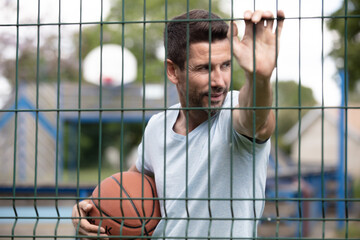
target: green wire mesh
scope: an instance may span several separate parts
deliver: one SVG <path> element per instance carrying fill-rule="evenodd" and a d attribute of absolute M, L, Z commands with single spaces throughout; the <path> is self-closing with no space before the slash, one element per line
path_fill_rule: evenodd
<path fill-rule="evenodd" d="M 147 101 L 149 74 L 149 62 L 148 49 L 155 47 L 146 42 L 152 36 L 151 27 L 159 23 L 164 28 L 173 16 L 168 15 L 172 1 L 162 1 L 160 10 L 164 12 L 164 19 L 151 19 L 148 15 L 153 1 L 138 1 L 139 9 L 127 9 L 127 0 L 121 1 L 121 17 L 116 21 L 108 20 L 104 15 L 104 2 L 99 0 L 99 20 L 94 22 L 83 22 L 85 0 L 79 0 L 79 22 L 62 22 L 62 15 L 67 9 L 62 9 L 63 1 L 58 0 L 58 22 L 42 22 L 41 17 L 44 10 L 41 6 L 44 1 L 36 0 L 37 13 L 36 22 L 26 23 L 20 21 L 20 6 L 24 1 L 16 0 L 14 12 L 16 23 L 0 23 L 0 29 L 12 29 L 15 33 L 15 52 L 13 84 L 14 90 L 10 103 L 0 110 L 0 139 L 11 139 L 11 144 L 5 147 L 12 150 L 12 159 L 1 159 L 3 165 L 11 165 L 11 174 L 10 181 L 0 183 L 0 238 L 5 239 L 74 239 L 82 236 L 76 234 L 80 225 L 73 227 L 71 214 L 72 206 L 87 198 L 95 186 L 112 173 L 104 170 L 104 146 L 107 140 L 105 130 L 108 123 L 112 121 L 119 125 L 120 140 L 117 147 L 120 151 L 118 168 L 112 170 L 116 172 L 128 170 L 125 164 L 125 156 L 127 136 L 125 136 L 129 122 L 126 117 L 134 113 L 138 113 L 138 122 L 143 133 L 150 116 L 159 111 L 170 111 L 172 91 L 167 80 L 166 69 L 157 73 L 162 80 L 163 100 L 154 105 Z M 208 205 L 210 220 L 209 230 L 220 219 L 212 218 L 211 201 L 230 201 L 233 224 L 235 220 L 249 220 L 260 223 L 258 229 L 254 223 L 253 239 L 355 239 L 360 237 L 359 229 L 360 219 L 359 209 L 360 199 L 352 196 L 350 177 L 348 173 L 348 155 L 350 130 L 348 126 L 348 115 L 350 110 L 358 110 L 359 106 L 350 106 L 348 102 L 348 89 L 343 87 L 344 102 L 342 106 L 326 107 L 323 98 L 320 105 L 315 107 L 303 106 L 302 87 L 298 87 L 298 106 L 284 107 L 279 104 L 279 92 L 278 67 L 274 71 L 275 76 L 273 109 L 278 123 L 280 111 L 290 110 L 297 115 L 297 156 L 296 171 L 291 174 L 296 185 L 296 191 L 286 195 L 282 184 L 284 179 L 280 171 L 281 145 L 278 125 L 272 138 L 274 166 L 273 182 L 273 194 L 260 199 L 255 197 L 255 186 L 252 190 L 253 213 L 257 201 L 266 201 L 266 208 L 263 216 L 256 216 L 252 219 L 236 218 L 234 214 L 233 202 L 250 200 L 234 198 L 231 185 L 230 198 L 216 199 L 211 198 L 210 186 L 212 181 L 209 166 L 208 173 L 208 198 L 191 199 L 186 188 L 185 198 L 175 199 L 185 202 L 187 215 L 186 219 L 172 218 L 164 208 L 164 220 L 186 220 L 188 228 L 191 220 L 204 220 L 189 215 L 188 202 L 196 200 Z M 102 76 L 103 58 L 99 61 L 100 83 L 98 87 L 90 88 L 83 83 L 83 70 L 84 48 L 87 43 L 86 29 L 90 26 L 98 27 L 98 40 L 102 57 L 104 44 L 108 42 L 108 30 L 117 25 L 120 30 L 119 40 L 123 46 L 132 40 L 126 37 L 127 30 L 140 24 L 142 31 L 138 33 L 139 41 L 134 42 L 142 49 L 140 75 L 137 81 L 141 95 L 141 100 L 138 106 L 128 106 L 125 87 L 116 88 L 117 95 L 106 87 Z M 303 191 L 309 183 L 304 183 L 302 155 L 302 134 L 304 112 L 319 111 L 321 118 L 321 141 L 320 194 L 312 196 Z M 329 197 L 327 190 L 328 180 L 325 155 L 326 151 L 326 136 L 325 117 L 327 110 L 341 109 L 343 113 L 344 128 L 343 135 L 344 163 L 341 178 L 332 180 L 343 185 L 339 193 Z M 75 36 L 77 44 L 77 76 L 72 81 L 71 85 L 67 86 L 62 71 L 66 66 L 62 59 L 63 47 L 68 40 L 64 40 L 63 29 L 70 26 L 77 28 Z M 36 27 L 35 44 L 34 48 L 35 78 L 23 85 L 21 57 L 21 45 L 23 29 Z M 42 47 L 45 43 L 41 34 L 49 29 L 56 30 L 57 34 L 55 47 L 57 55 L 57 61 L 51 72 L 56 76 L 53 82 L 44 82 Z M 97 160 L 96 171 L 88 171 L 81 148 L 87 141 L 82 137 L 86 128 L 86 119 L 97 124 Z M 52 133 L 54 150 L 53 159 L 52 180 L 45 184 L 42 182 L 43 172 L 40 160 L 45 153 L 40 150 L 47 140 L 43 136 L 46 131 Z M 301 30 L 303 21 L 321 19 L 322 45 L 322 96 L 324 96 L 324 63 L 326 57 L 324 51 L 324 28 L 326 20 L 333 17 L 324 15 L 324 6 L 327 1 L 322 1 L 322 16 L 302 17 L 302 2 L 298 0 L 298 17 L 288 17 L 286 21 L 297 21 Z M 26 172 L 22 161 L 25 146 L 32 154 L 31 181 L 23 184 L 21 179 Z M 359 16 L 348 15 L 348 1 L 344 2 L 344 15 L 333 18 L 343 20 L 346 40 L 350 19 L 358 21 Z M 66 170 L 65 155 L 74 152 L 75 160 L 70 181 L 65 182 L 64 177 Z M 42 97 L 49 88 L 53 88 L 54 106 L 50 107 L 44 103 Z M 297 47 L 299 55 L 298 68 L 299 72 L 298 85 L 302 86 L 302 46 L 299 40 Z M 345 41 L 344 78 L 346 85 L 348 80 L 348 41 Z M 64 107 L 63 102 L 71 89 L 77 95 L 71 107 Z M 234 17 L 234 1 L 230 0 L 230 12 L 226 13 L 225 21 L 238 21 L 243 19 Z M 129 20 L 125 18 L 127 11 L 137 11 L 143 18 Z M 209 12 L 215 11 L 214 6 L 218 1 L 202 1 Z M 29 147 L 22 144 L 32 130 L 33 144 Z M 183 1 L 184 11 L 190 12 L 193 1 Z M 328 237 L 327 230 L 340 225 L 336 235 Z M 96 98 L 96 104 L 88 105 L 87 94 L 92 94 Z M 22 121 L 30 115 L 32 118 L 32 125 L 23 126 Z M 108 104 L 109 95 L 119 103 L 116 108 Z M 32 91 L 32 107 L 23 98 Z M 228 178 L 233 179 L 233 160 L 231 155 L 231 167 Z M 253 107 L 254 119 L 253 129 L 255 133 L 256 110 L 261 108 Z M 339 214 L 330 214 L 328 208 L 338 208 Z M 54 127 L 46 130 L 47 122 L 50 117 Z M 208 147 L 208 167 L 211 163 L 210 141 Z M 257 170 L 253 161 L 253 183 Z M 164 195 L 166 196 L 166 174 L 164 174 Z M 163 129 L 168 132 L 168 128 L 165 118 Z M 163 161 L 166 162 L 167 151 L 165 147 Z M 313 217 L 311 212 L 320 211 L 319 215 Z M 162 201 L 175 200 L 170 198 L 158 198 Z M 236 82 L 232 80 L 230 88 L 235 88 Z M 254 135 L 253 155 L 256 160 Z M 185 162 L 187 170 L 189 163 L 188 154 Z M 120 68 L 125 69 L 123 56 Z M 167 54 L 167 41 L 165 41 L 165 57 Z M 189 176 L 187 171 L 185 179 L 187 185 Z M 253 9 L 259 6 L 253 0 Z M 321 226 L 316 232 L 313 225 Z M 189 46 L 187 46 L 187 61 L 189 57 Z M 207 133 L 210 137 L 210 120 Z M 186 105 L 185 110 L 195 109 Z M 255 105 L 256 95 L 255 89 L 253 95 Z M 69 138 L 65 148 L 65 136 Z M 108 116 L 117 115 L 117 120 Z M 232 78 L 236 74 L 232 68 Z M 179 240 L 187 237 L 179 235 Z M 276 0 L 276 9 L 280 8 Z M 31 90 L 23 91 L 27 86 Z M 254 74 L 252 82 L 256 83 Z M 299 39 L 303 33 L 299 31 Z M 5 136 L 4 128 L 8 128 Z M 146 239 L 150 237 L 138 237 Z"/>

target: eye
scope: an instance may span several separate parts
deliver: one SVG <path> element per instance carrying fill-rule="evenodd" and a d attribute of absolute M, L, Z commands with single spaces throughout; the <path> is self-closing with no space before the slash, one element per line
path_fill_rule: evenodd
<path fill-rule="evenodd" d="M 223 69 L 227 69 L 231 67 L 231 63 L 230 62 L 226 62 L 222 64 L 221 68 Z"/>
<path fill-rule="evenodd" d="M 199 71 L 207 71 L 208 73 L 209 69 L 209 65 L 201 65 L 197 67 L 196 70 Z"/>

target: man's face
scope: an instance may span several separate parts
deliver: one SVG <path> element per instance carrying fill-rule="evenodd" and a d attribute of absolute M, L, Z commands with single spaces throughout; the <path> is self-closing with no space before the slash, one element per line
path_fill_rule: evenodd
<path fill-rule="evenodd" d="M 209 49 L 209 43 L 205 42 L 194 43 L 190 45 L 188 66 L 180 73 L 178 85 L 177 84 L 180 97 L 180 101 L 183 107 L 203 107 L 208 108 L 210 102 L 210 106 L 216 108 L 221 107 L 228 92 L 231 79 L 231 62 L 230 45 L 229 40 L 225 39 L 211 43 L 211 49 Z M 186 105 L 187 95 L 187 90 L 186 86 L 187 80 L 187 74 L 189 86 L 188 89 L 188 97 L 189 101 Z M 209 64 L 209 50 L 211 51 L 211 61 Z M 215 109 L 209 111 L 213 114 L 219 110 Z"/>

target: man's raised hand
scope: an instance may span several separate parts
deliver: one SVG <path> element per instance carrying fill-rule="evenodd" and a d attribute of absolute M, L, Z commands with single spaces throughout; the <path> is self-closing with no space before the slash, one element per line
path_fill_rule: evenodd
<path fill-rule="evenodd" d="M 238 63 L 245 71 L 248 79 L 252 79 L 254 71 L 254 64 L 256 67 L 256 77 L 262 79 L 270 79 L 271 75 L 276 64 L 276 59 L 279 49 L 279 39 L 282 30 L 284 19 L 284 12 L 280 10 L 277 13 L 277 29 L 273 30 L 274 21 L 275 19 L 271 11 L 264 11 L 258 10 L 254 12 L 248 11 L 244 12 L 245 30 L 244 37 L 240 40 L 238 37 L 238 31 L 237 26 L 234 22 L 228 31 L 228 38 L 233 38 L 233 53 Z M 255 57 L 256 61 L 253 60 L 254 52 L 254 42 L 255 44 Z"/>

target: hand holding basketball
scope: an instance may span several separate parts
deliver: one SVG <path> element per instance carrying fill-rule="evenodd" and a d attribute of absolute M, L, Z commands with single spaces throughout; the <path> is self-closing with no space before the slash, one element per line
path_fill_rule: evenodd
<path fill-rule="evenodd" d="M 121 172 L 113 175 L 102 181 L 100 185 L 94 189 L 91 200 L 92 207 L 87 215 L 94 217 L 88 221 L 102 227 L 107 235 L 118 236 L 151 236 L 155 228 L 159 221 L 160 211 L 159 203 L 155 198 L 157 197 L 154 179 L 136 172 Z"/>
<path fill-rule="evenodd" d="M 74 205 L 72 213 L 73 220 L 72 220 L 74 227 L 78 232 L 78 234 L 86 236 L 97 236 L 106 237 L 105 230 L 103 227 L 99 227 L 88 222 L 86 218 L 80 219 L 80 217 L 86 217 L 93 206 L 91 203 L 91 200 L 84 200 L 78 203 L 79 204 Z M 98 234 L 98 231 L 100 231 L 100 234 Z M 101 238 L 104 239 L 108 239 L 106 238 Z"/>

